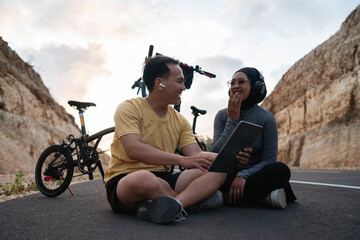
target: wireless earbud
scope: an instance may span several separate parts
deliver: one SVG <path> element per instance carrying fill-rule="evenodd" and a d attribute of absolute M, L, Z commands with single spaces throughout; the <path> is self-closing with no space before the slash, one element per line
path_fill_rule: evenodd
<path fill-rule="evenodd" d="M 165 88 L 165 85 L 163 83 L 159 83 L 159 85 Z"/>

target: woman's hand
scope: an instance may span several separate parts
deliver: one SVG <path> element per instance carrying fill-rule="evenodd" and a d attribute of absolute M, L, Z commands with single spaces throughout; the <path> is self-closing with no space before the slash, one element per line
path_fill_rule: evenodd
<path fill-rule="evenodd" d="M 237 156 L 236 154 L 236 158 L 238 162 L 237 168 L 238 167 L 239 167 L 243 166 L 247 164 L 251 155 L 250 155 L 253 151 L 253 149 L 251 148 L 245 148 L 244 151 L 240 151 L 238 154 Z"/>
<path fill-rule="evenodd" d="M 229 204 L 233 204 L 234 205 L 238 204 L 243 197 L 244 192 L 244 188 L 246 181 L 246 179 L 242 177 L 235 177 L 235 178 L 232 183 L 228 192 L 226 195 L 226 199 Z"/>
<path fill-rule="evenodd" d="M 230 96 L 228 103 L 227 112 L 228 117 L 235 120 L 239 120 L 240 116 L 240 110 L 242 102 L 242 93 L 237 92 L 235 93 L 231 93 Z"/>

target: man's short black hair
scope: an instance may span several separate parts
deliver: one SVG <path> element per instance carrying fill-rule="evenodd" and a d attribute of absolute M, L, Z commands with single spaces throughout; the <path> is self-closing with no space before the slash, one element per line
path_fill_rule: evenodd
<path fill-rule="evenodd" d="M 143 74 L 143 80 L 150 93 L 152 91 L 154 87 L 155 79 L 159 77 L 163 78 L 167 78 L 170 73 L 170 70 L 167 65 L 170 64 L 174 64 L 179 65 L 179 61 L 173 58 L 161 55 L 157 55 L 146 60 L 145 63 Z"/>

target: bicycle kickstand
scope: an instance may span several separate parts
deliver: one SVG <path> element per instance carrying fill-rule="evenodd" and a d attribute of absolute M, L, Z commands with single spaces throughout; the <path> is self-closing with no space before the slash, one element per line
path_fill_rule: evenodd
<path fill-rule="evenodd" d="M 69 185 L 68 187 L 67 187 L 73 197 L 74 194 Z M 65 181 L 64 176 L 63 178 L 62 172 L 60 176 L 62 177 L 63 181 Z"/>
<path fill-rule="evenodd" d="M 100 159 L 98 161 L 98 167 L 102 177 L 104 183 L 105 183 L 104 180 L 104 172 Z"/>

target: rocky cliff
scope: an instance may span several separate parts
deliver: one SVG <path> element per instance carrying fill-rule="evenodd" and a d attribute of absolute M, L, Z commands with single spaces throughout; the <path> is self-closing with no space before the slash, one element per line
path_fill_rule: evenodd
<path fill-rule="evenodd" d="M 40 77 L 29 64 L 25 63 L 14 51 L 10 49 L 6 42 L 0 37 L 0 144 L 1 148 L 0 155 L 0 183 L 5 180 L 1 177 L 9 174 L 15 174 L 18 170 L 22 170 L 29 177 L 33 176 L 37 159 L 43 150 L 50 145 L 61 143 L 62 139 L 72 133 L 76 136 L 80 135 L 80 131 L 74 121 L 73 117 L 67 113 L 63 107 L 56 103 L 43 83 Z"/>
<path fill-rule="evenodd" d="M 360 169 L 360 62 L 360 7 L 356 8 L 349 16 L 342 25 L 339 31 L 300 60 L 285 73 L 271 94 L 264 101 L 262 106 L 272 112 L 275 116 L 278 124 L 279 142 L 279 151 L 278 160 L 295 167 L 319 169 Z"/>

